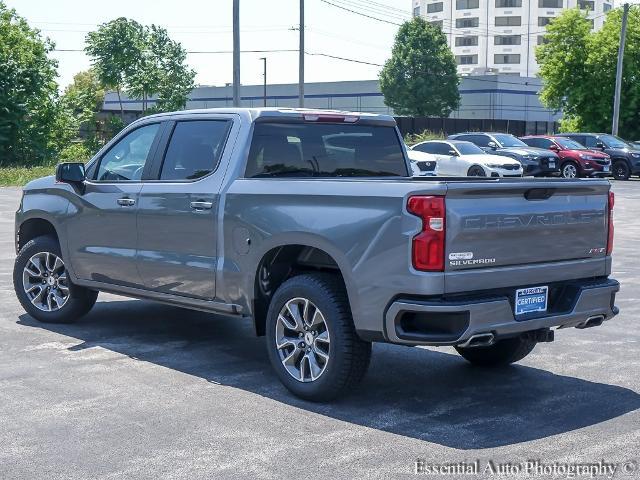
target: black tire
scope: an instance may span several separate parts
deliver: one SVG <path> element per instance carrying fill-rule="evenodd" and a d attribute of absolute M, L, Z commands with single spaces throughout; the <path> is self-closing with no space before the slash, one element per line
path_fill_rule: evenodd
<path fill-rule="evenodd" d="M 458 353 L 469 362 L 475 365 L 486 367 L 504 366 L 521 360 L 527 356 L 536 346 L 537 342 L 520 337 L 516 337 L 496 341 L 493 345 L 485 347 L 475 347 L 467 348 L 455 347 Z"/>
<path fill-rule="evenodd" d="M 571 161 L 566 161 L 568 162 L 563 163 L 561 167 L 561 176 L 564 178 L 580 178 L 580 171 L 578 166 L 575 162 Z"/>
<path fill-rule="evenodd" d="M 631 177 L 631 172 L 628 163 L 624 160 L 615 160 L 612 165 L 612 176 L 617 180 L 627 180 Z"/>
<path fill-rule="evenodd" d="M 63 306 L 52 311 L 44 311 L 34 305 L 25 290 L 23 275 L 25 267 L 31 258 L 39 253 L 50 253 L 62 259 L 59 243 L 53 236 L 40 236 L 31 240 L 24 245 L 16 258 L 14 265 L 13 277 L 14 289 L 18 299 L 27 313 L 34 318 L 42 322 L 51 323 L 71 323 L 76 321 L 91 310 L 97 299 L 98 292 L 74 285 L 67 276 L 68 297 Z M 59 271 L 67 273 L 64 264 Z"/>
<path fill-rule="evenodd" d="M 482 167 L 476 166 L 472 166 L 468 171 L 467 176 L 484 177 L 486 177 L 486 173 Z"/>
<path fill-rule="evenodd" d="M 269 305 L 266 322 L 266 341 L 269 358 L 279 378 L 286 388 L 298 397 L 312 401 L 327 401 L 345 393 L 357 385 L 362 379 L 367 371 L 371 355 L 371 343 L 361 340 L 356 334 L 345 287 L 341 278 L 336 275 L 319 273 L 299 275 L 289 279 L 278 288 Z M 279 314 L 292 299 L 307 299 L 322 312 L 330 340 L 328 358 L 321 373 L 315 380 L 301 381 L 293 377 L 282 363 L 281 350 L 276 345 L 276 331 Z M 293 350 L 299 347 L 289 347 Z"/>

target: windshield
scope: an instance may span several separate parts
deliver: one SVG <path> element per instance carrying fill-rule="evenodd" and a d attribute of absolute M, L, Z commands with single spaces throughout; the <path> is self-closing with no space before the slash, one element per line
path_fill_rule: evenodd
<path fill-rule="evenodd" d="M 457 142 L 452 145 L 458 150 L 461 155 L 471 155 L 486 154 L 483 150 L 474 144 L 470 142 Z"/>
<path fill-rule="evenodd" d="M 611 135 L 604 135 L 599 138 L 607 147 L 612 148 L 627 148 L 630 146 L 626 142 L 618 137 Z"/>
<path fill-rule="evenodd" d="M 573 140 L 564 138 L 555 138 L 556 143 L 558 143 L 562 148 L 574 150 L 587 150 L 587 148 L 581 144 Z"/>
<path fill-rule="evenodd" d="M 502 147 L 527 147 L 526 144 L 515 137 L 511 135 L 505 134 L 498 134 L 494 135 L 495 139 L 499 142 Z"/>

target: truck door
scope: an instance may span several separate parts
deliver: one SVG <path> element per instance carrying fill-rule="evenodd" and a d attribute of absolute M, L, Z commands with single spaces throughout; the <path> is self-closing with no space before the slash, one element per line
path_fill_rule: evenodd
<path fill-rule="evenodd" d="M 140 194 L 137 223 L 138 237 L 137 265 L 146 288 L 155 291 L 204 299 L 215 298 L 215 283 L 217 263 L 217 212 L 220 207 L 219 195 L 230 151 L 225 149 L 233 124 L 232 116 L 219 115 L 215 116 L 208 115 L 182 120 L 172 121 L 163 138 L 154 163 L 153 176 L 156 180 L 143 185 Z"/>

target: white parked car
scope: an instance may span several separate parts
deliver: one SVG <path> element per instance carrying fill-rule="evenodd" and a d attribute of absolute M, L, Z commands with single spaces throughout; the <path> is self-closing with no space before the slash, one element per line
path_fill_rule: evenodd
<path fill-rule="evenodd" d="M 436 158 L 438 169 L 438 175 L 445 176 L 476 176 L 499 177 L 521 177 L 523 173 L 522 165 L 517 160 L 504 156 L 488 154 L 479 147 L 469 141 L 443 140 L 434 140 L 422 142 L 411 147 L 412 151 L 430 154 Z"/>
<path fill-rule="evenodd" d="M 421 176 L 436 176 L 438 173 L 437 163 L 435 155 L 433 155 L 415 150 L 408 149 L 407 152 L 411 162 L 412 172 L 412 176 L 416 177 Z"/>

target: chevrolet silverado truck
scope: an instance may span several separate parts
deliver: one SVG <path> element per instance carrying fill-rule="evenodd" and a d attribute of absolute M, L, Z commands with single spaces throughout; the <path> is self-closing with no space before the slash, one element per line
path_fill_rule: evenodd
<path fill-rule="evenodd" d="M 251 321 L 257 335 L 264 336 L 270 361 L 279 379 L 293 393 L 308 400 L 325 401 L 344 393 L 362 379 L 370 361 L 372 341 L 406 345 L 452 346 L 470 363 L 488 367 L 508 364 L 524 358 L 540 342 L 552 341 L 557 328 L 597 326 L 619 313 L 614 300 L 620 284 L 610 278 L 614 198 L 607 180 L 433 177 L 411 178 L 408 154 L 392 116 L 289 109 L 211 109 L 151 115 L 130 124 L 86 163 L 61 163 L 54 176 L 34 180 L 25 187 L 16 218 L 14 285 L 19 301 L 30 315 L 43 322 L 73 322 L 90 311 L 100 290 Z"/>

